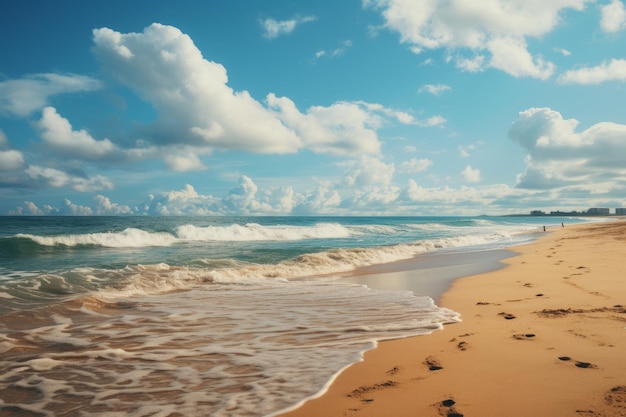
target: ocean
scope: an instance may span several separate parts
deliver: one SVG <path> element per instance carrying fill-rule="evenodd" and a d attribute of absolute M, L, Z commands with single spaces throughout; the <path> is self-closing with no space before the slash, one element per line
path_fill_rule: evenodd
<path fill-rule="evenodd" d="M 459 313 L 436 306 L 430 294 L 419 294 L 406 289 L 379 289 L 341 278 L 359 268 L 388 263 L 440 253 L 485 251 L 527 243 L 541 227 L 585 222 L 579 218 L 531 217 L 25 217 L 0 217 L 0 415 L 12 416 L 273 416 L 322 392 L 342 369 L 362 359 L 362 354 L 383 340 L 428 334 L 460 319 Z"/>

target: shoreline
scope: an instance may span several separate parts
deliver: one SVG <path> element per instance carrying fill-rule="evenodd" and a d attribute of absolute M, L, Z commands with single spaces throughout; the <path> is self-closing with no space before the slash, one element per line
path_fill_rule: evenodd
<path fill-rule="evenodd" d="M 448 325 L 430 335 L 380 342 L 378 347 L 365 353 L 364 360 L 349 367 L 337 376 L 324 394 L 283 415 L 289 417 L 338 416 L 491 416 L 506 415 L 512 417 L 584 416 L 593 417 L 626 416 L 626 362 L 622 359 L 626 344 L 626 289 L 622 277 L 626 269 L 622 266 L 623 246 L 626 241 L 626 222 L 613 221 L 556 228 L 531 243 L 513 247 L 516 255 L 504 260 L 505 268 L 458 278 L 439 298 L 438 305 L 460 312 L 462 322 Z"/>

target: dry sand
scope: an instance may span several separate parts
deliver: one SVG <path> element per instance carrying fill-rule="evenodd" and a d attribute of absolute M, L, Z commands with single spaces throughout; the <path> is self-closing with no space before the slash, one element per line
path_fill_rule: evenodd
<path fill-rule="evenodd" d="M 626 221 L 617 221 L 555 228 L 534 243 L 513 248 L 519 255 L 506 260 L 507 267 L 497 271 L 458 279 L 437 303 L 461 313 L 463 322 L 449 325 L 430 335 L 383 342 L 375 349 L 366 353 L 364 361 L 356 364 L 341 373 L 324 395 L 285 415 L 291 417 L 385 416 L 510 417 L 613 417 L 626 415 Z"/>

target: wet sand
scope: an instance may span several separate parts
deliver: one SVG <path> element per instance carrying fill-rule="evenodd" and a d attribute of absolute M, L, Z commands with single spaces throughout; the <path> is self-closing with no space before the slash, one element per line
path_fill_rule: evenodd
<path fill-rule="evenodd" d="M 366 353 L 365 360 L 350 367 L 338 376 L 325 394 L 286 414 L 290 417 L 377 416 L 472 416 L 547 417 L 560 416 L 613 417 L 626 415 L 626 221 L 571 226 L 551 230 L 535 242 L 514 248 L 518 255 L 504 260 L 506 268 L 454 280 L 451 288 L 439 298 L 438 304 L 461 313 L 462 320 L 430 335 L 383 342 L 375 349 Z"/>

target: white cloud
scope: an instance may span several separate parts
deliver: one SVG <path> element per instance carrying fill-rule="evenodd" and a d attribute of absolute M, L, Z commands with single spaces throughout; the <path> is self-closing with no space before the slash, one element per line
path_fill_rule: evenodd
<path fill-rule="evenodd" d="M 481 178 L 479 169 L 472 168 L 470 165 L 467 165 L 463 172 L 462 170 L 461 176 L 464 180 L 468 182 L 480 182 Z"/>
<path fill-rule="evenodd" d="M 553 50 L 559 53 L 564 56 L 570 56 L 573 54 L 570 51 L 562 48 L 553 48 Z"/>
<path fill-rule="evenodd" d="M 379 128 L 382 120 L 362 103 L 338 102 L 328 107 L 318 106 L 313 106 L 304 113 L 300 112 L 293 101 L 286 97 L 277 97 L 273 94 L 269 94 L 267 98 L 268 105 L 277 112 L 278 117 L 287 125 L 291 126 L 306 147 L 318 153 L 327 153 L 341 155 L 348 155 L 362 153 L 379 153 L 380 145 L 375 129 Z"/>
<path fill-rule="evenodd" d="M 40 135 L 47 145 L 56 151 L 61 153 L 66 157 L 77 157 L 83 159 L 94 160 L 106 158 L 114 154 L 119 153 L 119 149 L 108 139 L 96 140 L 85 130 L 74 131 L 69 121 L 58 114 L 55 108 L 51 107 L 44 107 L 42 114 L 42 118 L 37 122 L 37 126 L 40 130 Z"/>
<path fill-rule="evenodd" d="M 613 0 L 612 2 L 601 7 L 601 13 L 602 15 L 600 25 L 602 30 L 607 33 L 615 33 L 625 28 L 626 28 L 626 8 L 621 0 Z"/>
<path fill-rule="evenodd" d="M 93 215 L 93 210 L 87 206 L 83 206 L 72 203 L 69 199 L 65 199 L 63 208 L 59 212 L 64 215 L 81 216 L 89 216 Z"/>
<path fill-rule="evenodd" d="M 338 102 L 328 107 L 312 106 L 303 114 L 290 99 L 269 93 L 266 98 L 267 108 L 245 91 L 236 92 L 228 86 L 227 70 L 220 64 L 206 60 L 189 37 L 176 28 L 155 23 L 145 29 L 143 33 L 122 34 L 107 28 L 94 30 L 94 50 L 105 70 L 137 92 L 157 110 L 158 120 L 152 130 L 152 141 L 158 144 L 185 144 L 206 149 L 217 148 L 262 153 L 293 153 L 305 148 L 321 153 L 348 154 L 377 153 L 381 147 L 375 130 L 381 125 L 380 116 L 361 103 Z M 130 51 L 131 59 L 119 50 Z"/>
<path fill-rule="evenodd" d="M 81 75 L 69 74 L 42 73 L 27 76 L 21 79 L 0 81 L 0 113 L 4 112 L 19 116 L 26 116 L 46 106 L 50 97 L 61 94 L 93 91 L 101 88 L 101 82 L 93 78 Z"/>
<path fill-rule="evenodd" d="M 163 157 L 166 164 L 173 170 L 179 172 L 196 171 L 207 170 L 206 166 L 201 162 L 197 154 L 190 150 L 183 150 L 175 149 L 170 153 L 166 153 Z"/>
<path fill-rule="evenodd" d="M 386 186 L 391 184 L 395 168 L 394 163 L 388 164 L 384 163 L 380 159 L 375 157 L 364 156 L 356 160 L 347 162 L 343 165 L 347 168 L 345 180 L 348 186 L 362 187 L 379 185 Z"/>
<path fill-rule="evenodd" d="M 93 198 L 96 202 L 95 214 L 100 215 L 122 215 L 131 214 L 132 210 L 128 206 L 115 203 L 112 203 L 109 198 L 101 195 L 98 195 Z"/>
<path fill-rule="evenodd" d="M 558 78 L 558 82 L 562 84 L 571 84 L 594 85 L 609 81 L 626 81 L 626 59 L 613 59 L 608 62 L 606 62 L 594 67 L 586 67 L 568 71 L 562 74 Z"/>
<path fill-rule="evenodd" d="M 623 155 L 626 155 L 626 125 L 607 122 L 598 123 L 577 133 L 578 121 L 574 119 L 564 119 L 560 113 L 548 108 L 532 108 L 520 113 L 519 117 L 513 124 L 509 132 L 509 137 L 520 144 L 528 153 L 526 171 L 518 177 L 518 187 L 532 189 L 550 189 L 566 187 L 586 187 L 612 189 L 626 186 L 626 167 L 623 162 Z"/>
<path fill-rule="evenodd" d="M 223 198 L 199 194 L 192 185 L 187 184 L 183 190 L 166 192 L 156 197 L 152 196 L 146 204 L 148 214 L 165 215 L 252 215 L 289 214 L 293 209 L 297 200 L 291 187 L 281 187 L 259 194 L 259 189 L 252 179 L 243 175 L 236 186 Z"/>
<path fill-rule="evenodd" d="M 27 175 L 41 185 L 55 188 L 68 187 L 80 192 L 89 192 L 112 189 L 113 185 L 109 179 L 103 176 L 87 177 L 74 176 L 59 170 L 52 168 L 48 168 L 31 165 L 24 171 Z"/>
<path fill-rule="evenodd" d="M 459 55 L 455 60 L 456 65 L 464 70 L 476 72 L 482 70 L 486 67 L 496 68 L 516 77 L 548 78 L 554 71 L 553 64 L 545 61 L 539 56 L 534 56 L 528 51 L 527 38 L 539 38 L 551 32 L 558 25 L 561 12 L 568 9 L 581 10 L 592 0 L 553 0 L 549 2 L 520 0 L 498 0 L 442 2 L 434 0 L 415 2 L 403 0 L 379 0 L 375 1 L 365 1 L 363 5 L 382 10 L 386 27 L 400 34 L 401 42 L 409 44 L 413 50 L 438 49 L 461 50 L 469 50 L 476 54 L 472 59 Z M 490 54 L 491 58 L 485 61 L 482 52 Z"/>
<path fill-rule="evenodd" d="M 418 91 L 420 93 L 426 92 L 433 95 L 438 96 L 442 94 L 443 92 L 452 90 L 451 89 L 451 87 L 447 85 L 443 84 L 426 84 L 421 87 Z"/>
<path fill-rule="evenodd" d="M 352 40 L 344 40 L 339 47 L 329 51 L 325 50 L 321 50 L 315 53 L 315 57 L 319 59 L 319 58 L 324 57 L 328 57 L 332 58 L 341 56 L 345 54 L 348 49 L 352 47 Z"/>
<path fill-rule="evenodd" d="M 24 156 L 21 151 L 9 149 L 3 150 L 3 148 L 8 148 L 10 145 L 8 139 L 2 129 L 0 129 L 0 172 L 5 171 L 3 172 L 15 171 L 21 169 L 24 165 L 25 161 Z"/>
<path fill-rule="evenodd" d="M 259 21 L 264 32 L 264 36 L 269 39 L 273 39 L 279 36 L 292 33 L 299 24 L 315 21 L 317 17 L 313 16 L 306 16 L 302 17 L 295 17 L 291 19 L 279 21 L 272 18 L 267 18 Z"/>
<path fill-rule="evenodd" d="M 425 171 L 433 165 L 433 161 L 426 159 L 420 159 L 412 158 L 408 161 L 405 161 L 400 164 L 399 168 L 399 172 L 406 173 L 417 173 Z"/>
<path fill-rule="evenodd" d="M 23 154 L 19 151 L 15 150 L 0 151 L 0 171 L 14 171 L 22 168 L 25 162 Z"/>

